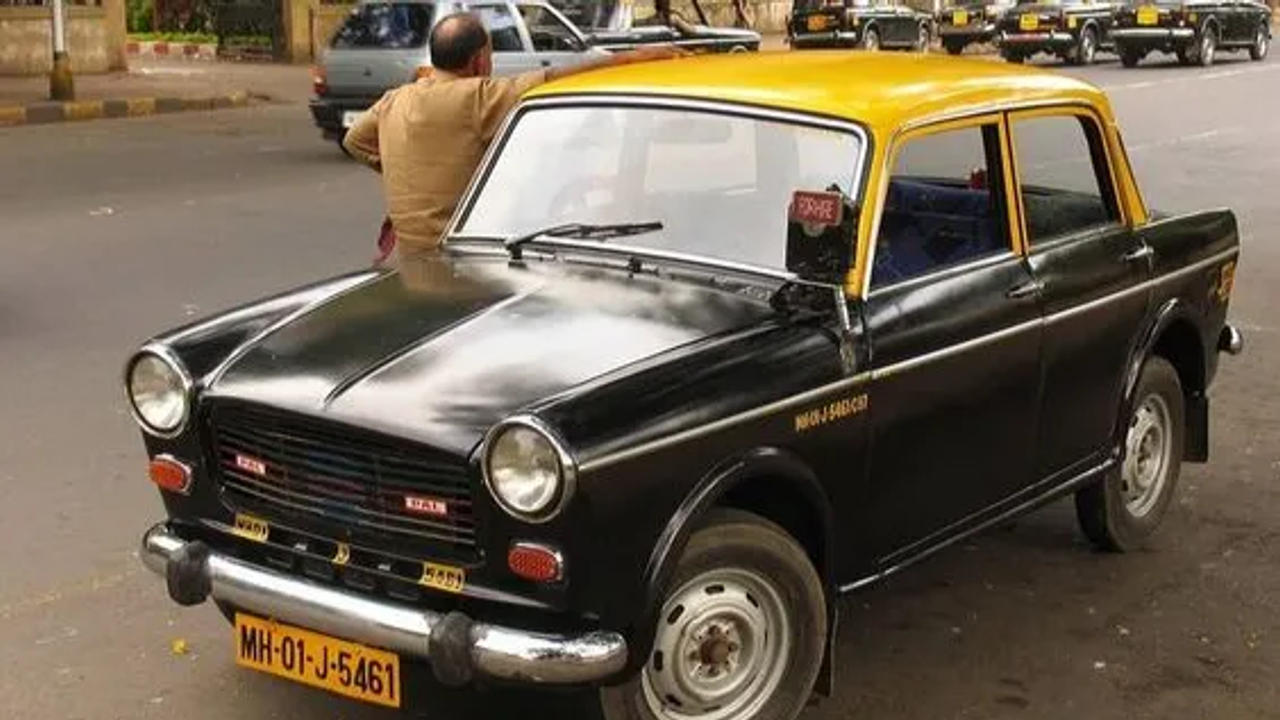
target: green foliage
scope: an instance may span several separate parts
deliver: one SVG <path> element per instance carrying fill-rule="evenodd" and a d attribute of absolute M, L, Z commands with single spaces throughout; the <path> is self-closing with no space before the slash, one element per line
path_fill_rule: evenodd
<path fill-rule="evenodd" d="M 239 35 L 226 37 L 223 41 L 224 47 L 255 48 L 263 48 L 270 49 L 272 46 L 272 40 L 269 36 L 257 35 Z"/>
<path fill-rule="evenodd" d="M 126 0 L 126 18 L 128 33 L 151 32 L 154 28 L 154 0 Z"/>
<path fill-rule="evenodd" d="M 215 35 L 208 33 L 168 32 L 131 32 L 128 36 L 130 40 L 141 41 L 160 41 L 184 44 L 208 44 L 217 43 L 218 39 Z"/>

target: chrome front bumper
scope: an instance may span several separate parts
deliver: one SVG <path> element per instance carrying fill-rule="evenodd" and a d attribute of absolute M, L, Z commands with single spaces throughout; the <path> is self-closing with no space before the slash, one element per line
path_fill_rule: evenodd
<path fill-rule="evenodd" d="M 539 684 L 582 684 L 602 680 L 619 672 L 627 664 L 627 641 L 618 633 L 598 631 L 570 635 L 540 633 L 472 621 L 460 613 L 441 613 L 392 602 L 374 599 L 293 577 L 210 550 L 204 543 L 182 540 L 164 523 L 149 529 L 142 539 L 141 560 L 146 567 L 165 578 L 171 597 L 181 604 L 194 605 L 210 596 L 251 613 L 430 661 L 437 678 L 450 685 L 467 683 L 476 671 L 488 677 Z"/>
<path fill-rule="evenodd" d="M 1126 40 L 1188 40 L 1194 37 L 1196 31 L 1192 28 L 1138 28 L 1113 28 L 1110 34 L 1113 39 Z"/>
<path fill-rule="evenodd" d="M 793 46 L 813 46 L 847 44 L 855 44 L 859 42 L 859 33 L 844 31 L 826 31 L 822 32 L 813 32 L 799 33 L 792 36 L 790 41 Z"/>

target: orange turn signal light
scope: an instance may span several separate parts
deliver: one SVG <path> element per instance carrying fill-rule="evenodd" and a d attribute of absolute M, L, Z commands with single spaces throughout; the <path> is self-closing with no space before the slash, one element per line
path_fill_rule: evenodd
<path fill-rule="evenodd" d="M 151 481 L 164 490 L 185 495 L 189 493 L 192 480 L 192 475 L 190 467 L 170 455 L 161 455 L 152 459 L 149 465 L 149 474 Z"/>
<path fill-rule="evenodd" d="M 563 576 L 563 561 L 559 552 L 553 548 L 536 543 L 518 542 L 512 545 L 508 554 L 508 566 L 516 576 L 535 582 L 546 583 L 559 581 Z"/>

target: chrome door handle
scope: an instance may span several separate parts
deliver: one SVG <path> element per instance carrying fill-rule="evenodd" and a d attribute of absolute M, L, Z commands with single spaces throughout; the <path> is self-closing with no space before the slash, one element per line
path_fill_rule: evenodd
<path fill-rule="evenodd" d="M 1126 253 L 1122 257 L 1123 262 L 1135 262 L 1140 260 L 1144 260 L 1152 256 L 1154 253 L 1153 249 L 1148 245 L 1143 246 Z"/>
<path fill-rule="evenodd" d="M 1019 299 L 1038 294 L 1045 287 L 1042 281 L 1034 280 L 1014 287 L 1006 292 L 1006 297 L 1010 299 Z"/>

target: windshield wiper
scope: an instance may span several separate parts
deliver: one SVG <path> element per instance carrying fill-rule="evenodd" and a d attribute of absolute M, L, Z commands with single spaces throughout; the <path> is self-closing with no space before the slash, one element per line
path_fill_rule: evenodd
<path fill-rule="evenodd" d="M 650 233 L 662 230 L 664 226 L 660 221 L 607 224 L 568 223 L 557 225 L 508 238 L 502 244 L 510 252 L 513 259 L 520 259 L 522 246 L 541 237 L 547 236 L 604 241 L 613 238 Z"/>

